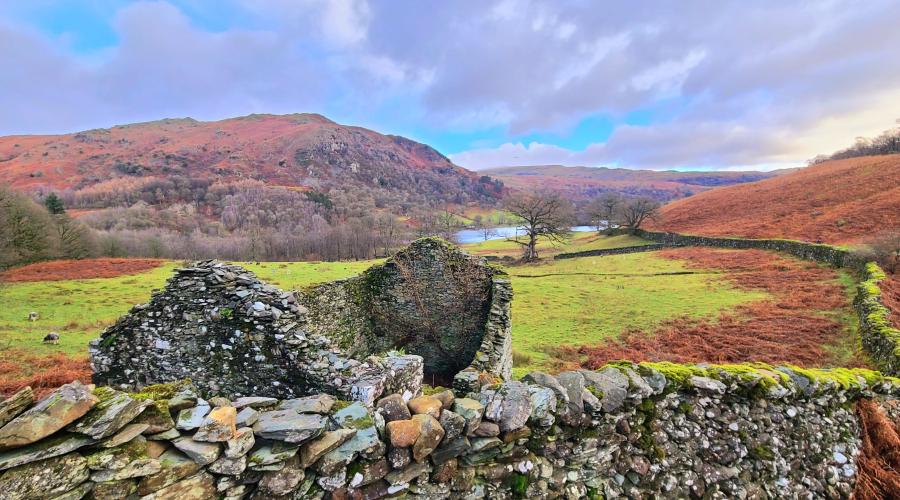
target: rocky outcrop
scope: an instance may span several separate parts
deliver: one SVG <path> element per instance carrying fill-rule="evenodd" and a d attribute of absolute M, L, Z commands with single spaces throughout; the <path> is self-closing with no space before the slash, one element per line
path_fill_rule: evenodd
<path fill-rule="evenodd" d="M 198 391 L 187 383 L 151 386 L 139 393 L 126 393 L 103 387 L 87 391 L 100 402 L 62 429 L 32 444 L 16 444 L 0 454 L 0 498 L 128 498 L 293 498 L 297 499 L 382 498 L 399 494 L 422 499 L 461 498 L 847 498 L 853 489 L 860 438 L 853 401 L 865 397 L 897 399 L 900 381 L 866 370 L 809 370 L 761 365 L 709 366 L 616 363 L 597 371 L 528 374 L 523 380 L 483 385 L 464 395 L 447 390 L 384 395 L 373 407 L 324 394 L 283 400 L 264 397 L 208 398 L 190 397 Z M 71 386 L 57 391 L 0 429 L 40 421 L 40 408 L 72 391 Z M 145 413 L 168 412 L 170 425 L 149 429 Z M 176 426 L 182 415 L 197 416 L 197 425 Z M 128 401 L 141 401 L 141 414 L 126 411 Z"/>

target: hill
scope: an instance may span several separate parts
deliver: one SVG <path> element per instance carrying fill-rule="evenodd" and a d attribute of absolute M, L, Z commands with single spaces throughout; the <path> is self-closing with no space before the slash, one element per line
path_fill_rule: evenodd
<path fill-rule="evenodd" d="M 692 172 L 637 170 L 618 168 L 594 167 L 569 167 L 558 165 L 545 165 L 543 166 L 525 166 L 503 167 L 483 170 L 479 172 L 500 180 L 509 188 L 521 190 L 532 190 L 538 188 L 549 188 L 560 192 L 576 201 L 590 199 L 605 191 L 614 191 L 631 196 L 648 196 L 660 201 L 682 198 L 717 187 L 756 181 L 778 175 L 783 172 L 757 172 L 753 171 L 739 172 Z"/>
<path fill-rule="evenodd" d="M 757 237 L 782 237 L 839 244 L 863 242 L 882 230 L 900 228 L 900 154 L 833 160 L 803 168 L 785 175 L 752 183 L 715 189 L 665 206 L 653 227 L 678 232 L 703 235 Z"/>
<path fill-rule="evenodd" d="M 400 210 L 410 206 L 427 207 L 447 203 L 491 203 L 502 194 L 502 185 L 455 165 L 431 147 L 399 136 L 384 135 L 364 128 L 340 125 L 317 114 L 255 115 L 204 123 L 190 118 L 162 120 L 54 136 L 0 136 L 0 182 L 28 191 L 66 191 L 70 204 L 83 210 L 128 205 L 136 197 L 152 205 L 200 201 L 196 193 L 185 193 L 184 183 L 196 192 L 198 185 L 254 180 L 270 186 L 323 194 L 340 208 L 361 211 L 379 206 Z M 165 188 L 179 178 L 192 181 L 179 183 L 167 193 Z M 122 199 L 123 186 L 132 195 L 129 199 Z M 154 195 L 161 188 L 162 199 Z"/>

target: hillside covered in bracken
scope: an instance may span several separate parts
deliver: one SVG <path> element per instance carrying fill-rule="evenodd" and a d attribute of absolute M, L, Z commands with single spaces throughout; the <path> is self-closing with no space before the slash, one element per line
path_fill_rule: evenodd
<path fill-rule="evenodd" d="M 698 235 L 789 238 L 838 244 L 851 244 L 869 241 L 884 229 L 900 227 L 900 155 L 881 155 L 828 161 L 810 166 L 785 175 L 752 183 L 716 189 L 664 206 L 653 228 Z"/>
<path fill-rule="evenodd" d="M 455 165 L 431 147 L 397 136 L 384 135 L 364 128 L 340 125 L 317 114 L 253 115 L 213 122 L 201 122 L 188 118 L 162 120 L 54 136 L 0 136 L 0 181 L 22 191 L 60 191 L 70 207 L 88 211 L 142 201 L 153 206 L 189 201 L 203 205 L 210 187 L 244 181 L 260 181 L 267 186 L 325 195 L 334 205 L 353 212 L 386 207 L 399 211 L 451 203 L 491 203 L 502 194 L 502 186 Z"/>
<path fill-rule="evenodd" d="M 538 166 L 524 166 L 502 167 L 479 171 L 499 180 L 512 189 L 527 191 L 542 189 L 552 189 L 577 202 L 591 199 L 604 192 L 616 192 L 623 195 L 649 197 L 662 202 L 679 199 L 717 187 L 756 181 L 784 173 L 784 171 L 768 172 L 744 171 L 661 171 L 598 167 L 570 167 L 559 165 L 542 165 Z"/>

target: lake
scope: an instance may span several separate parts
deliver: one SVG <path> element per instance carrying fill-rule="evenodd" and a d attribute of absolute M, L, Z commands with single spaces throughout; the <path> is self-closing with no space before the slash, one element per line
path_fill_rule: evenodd
<path fill-rule="evenodd" d="M 476 243 L 485 240 L 482 231 L 478 230 L 467 229 L 458 231 L 454 236 L 458 244 Z M 516 226 L 503 227 L 493 228 L 493 234 L 486 239 L 490 240 L 513 238 L 520 236 L 524 236 L 525 232 Z M 597 230 L 594 226 L 575 226 L 570 229 L 574 232 L 588 232 Z"/>

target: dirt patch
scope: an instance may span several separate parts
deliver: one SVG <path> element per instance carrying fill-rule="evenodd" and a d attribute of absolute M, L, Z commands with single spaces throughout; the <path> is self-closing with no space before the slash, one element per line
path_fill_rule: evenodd
<path fill-rule="evenodd" d="M 889 319 L 894 327 L 900 328 L 900 276 L 894 274 L 889 276 L 885 280 L 881 282 L 879 286 L 882 291 L 882 302 L 891 312 Z"/>
<path fill-rule="evenodd" d="M 855 352 L 855 347 L 847 347 L 846 326 L 838 318 L 841 311 L 849 311 L 849 300 L 837 279 L 836 271 L 810 263 L 759 250 L 736 251 L 701 248 L 685 248 L 658 252 L 661 257 L 685 261 L 689 268 L 723 270 L 726 278 L 739 288 L 764 291 L 772 295 L 771 299 L 739 306 L 732 312 L 721 314 L 715 321 L 678 318 L 664 322 L 655 332 L 632 330 L 624 332 L 618 340 L 595 346 L 563 347 L 559 349 L 559 368 L 571 368 L 577 364 L 593 369 L 613 360 L 732 363 L 755 361 L 771 363 L 790 363 L 802 366 L 844 365 L 865 366 L 865 359 Z"/>
<path fill-rule="evenodd" d="M 125 275 L 137 274 L 158 267 L 166 261 L 159 259 L 96 258 L 98 259 L 68 260 L 60 260 L 37 263 L 24 266 L 7 271 L 2 274 L 2 280 L 8 282 L 16 282 L 57 281 L 75 279 L 110 278 Z"/>
<path fill-rule="evenodd" d="M 857 461 L 857 480 L 853 497 L 858 500 L 900 499 L 900 436 L 898 436 L 896 420 L 889 417 L 881 404 L 871 400 L 860 400 L 857 404 L 857 412 L 860 418 L 861 426 L 862 449 Z M 888 402 L 884 404 L 893 404 L 896 411 L 896 402 Z"/>
<path fill-rule="evenodd" d="M 84 383 L 90 383 L 91 375 L 90 364 L 88 358 L 74 358 L 61 353 L 45 356 L 39 356 L 18 350 L 5 350 L 0 353 L 0 395 L 6 397 L 26 386 L 31 386 L 38 396 L 41 397 L 56 388 L 77 379 Z"/>

